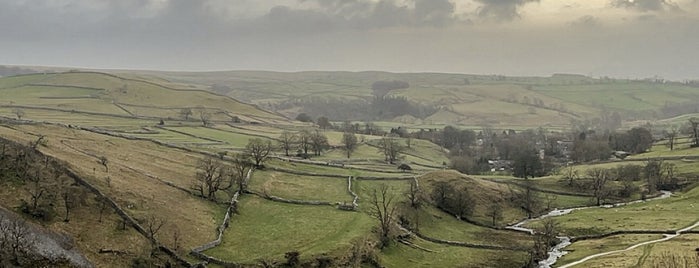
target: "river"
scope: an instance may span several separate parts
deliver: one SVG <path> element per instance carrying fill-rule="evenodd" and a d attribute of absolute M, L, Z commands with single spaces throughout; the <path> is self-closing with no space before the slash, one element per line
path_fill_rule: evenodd
<path fill-rule="evenodd" d="M 657 200 L 668 198 L 673 195 L 671 191 L 661 191 L 661 195 L 656 197 L 644 200 L 639 200 L 599 206 L 591 206 L 561 209 L 555 209 L 546 214 L 543 215 L 536 218 L 526 219 L 515 224 L 506 227 L 507 229 L 534 234 L 534 230 L 530 228 L 522 227 L 526 224 L 532 221 L 539 220 L 547 218 L 560 216 L 568 214 L 574 211 L 595 208 L 610 208 Z M 557 238 L 561 241 L 548 252 L 548 258 L 539 262 L 539 268 L 551 268 L 557 261 L 557 260 L 569 252 L 563 249 L 573 243 L 570 242 L 571 237 L 561 236 Z M 569 267 L 576 265 L 597 257 L 624 251 L 630 250 L 643 245 L 665 241 L 673 238 L 688 230 L 694 229 L 695 227 L 699 226 L 699 221 L 693 225 L 678 231 L 672 235 L 666 235 L 666 237 L 657 240 L 640 243 L 623 250 L 619 250 L 601 253 L 589 256 L 578 261 L 560 267 L 560 268 Z"/>

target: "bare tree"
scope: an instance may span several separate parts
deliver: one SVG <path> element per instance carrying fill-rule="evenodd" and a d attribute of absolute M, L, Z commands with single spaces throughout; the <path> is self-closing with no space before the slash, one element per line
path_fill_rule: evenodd
<path fill-rule="evenodd" d="M 299 133 L 298 138 L 299 146 L 303 153 L 304 158 L 309 156 L 308 155 L 308 150 L 310 149 L 311 145 L 311 138 L 312 134 L 307 130 L 303 130 Z"/>
<path fill-rule="evenodd" d="M 246 190 L 246 177 L 254 165 L 249 158 L 242 154 L 238 154 L 233 158 L 232 165 L 228 173 L 230 178 L 230 185 L 238 184 L 238 189 L 242 195 Z"/>
<path fill-rule="evenodd" d="M 103 197 L 99 196 L 96 196 L 95 199 L 99 211 L 99 215 L 98 222 L 102 222 L 103 215 L 105 211 L 109 208 L 109 203 L 107 199 Z"/>
<path fill-rule="evenodd" d="M 25 115 L 25 113 L 23 109 L 19 108 L 14 108 L 12 112 L 14 113 L 17 118 L 17 119 L 21 120 Z"/>
<path fill-rule="evenodd" d="M 404 148 L 398 141 L 395 137 L 385 136 L 379 142 L 380 151 L 384 154 L 386 162 L 393 163 L 399 158 L 401 152 L 403 152 Z"/>
<path fill-rule="evenodd" d="M 311 146 L 316 156 L 320 156 L 323 151 L 324 150 L 329 147 L 328 139 L 326 135 L 324 135 L 321 131 L 316 129 L 311 135 L 310 139 L 311 141 Z"/>
<path fill-rule="evenodd" d="M 105 167 L 105 172 L 108 173 L 109 173 L 109 169 L 108 166 L 109 162 L 107 157 L 105 156 L 101 156 L 99 159 L 99 163 L 103 166 Z"/>
<path fill-rule="evenodd" d="M 598 168 L 592 168 L 587 171 L 587 175 L 589 176 L 592 181 L 590 186 L 593 192 L 593 196 L 595 197 L 596 201 L 596 205 L 600 206 L 602 201 L 609 195 L 609 191 L 606 186 L 610 176 L 608 169 Z"/>
<path fill-rule="evenodd" d="M 59 185 L 60 189 L 60 197 L 63 202 L 64 208 L 65 209 L 64 222 L 69 222 L 70 211 L 85 203 L 86 193 L 83 188 L 76 184 L 74 180 L 70 178 L 63 176 Z"/>
<path fill-rule="evenodd" d="M 2 259 L 11 259 L 12 264 L 21 266 L 20 259 L 28 253 L 33 243 L 30 236 L 30 233 L 27 227 L 27 223 L 21 219 L 16 219 L 0 215 L 0 267 L 2 264 Z"/>
<path fill-rule="evenodd" d="M 521 201 L 524 209 L 527 214 L 528 218 L 532 218 L 534 214 L 538 209 L 540 205 L 538 193 L 534 189 L 533 183 L 531 179 L 525 178 L 523 188 L 524 186 L 523 192 L 521 197 Z"/>
<path fill-rule="evenodd" d="M 532 263 L 535 263 L 546 258 L 547 254 L 549 250 L 555 243 L 558 227 L 557 222 L 551 218 L 547 218 L 542 221 L 542 226 L 535 232 L 534 239 L 534 245 L 530 253 L 531 257 Z"/>
<path fill-rule="evenodd" d="M 27 190 L 30 196 L 31 202 L 31 211 L 34 212 L 36 211 L 42 201 L 49 198 L 51 194 L 50 190 L 51 188 L 47 179 L 43 175 L 40 168 L 36 168 L 34 174 L 27 177 L 29 185 L 28 184 Z M 56 179 L 61 175 L 57 174 Z"/>
<path fill-rule="evenodd" d="M 179 113 L 182 118 L 186 121 L 187 120 L 189 120 L 189 118 L 193 113 L 191 108 L 182 108 Z"/>
<path fill-rule="evenodd" d="M 281 149 L 284 150 L 286 156 L 289 156 L 289 151 L 292 149 L 298 138 L 299 137 L 295 134 L 288 131 L 283 131 L 279 138 L 279 144 Z"/>
<path fill-rule="evenodd" d="M 173 226 L 172 239 L 172 247 L 175 252 L 179 252 L 181 249 L 181 234 L 179 228 L 176 227 L 178 226 Z"/>
<path fill-rule="evenodd" d="M 500 203 L 494 202 L 488 207 L 488 209 L 486 212 L 486 216 L 487 216 L 492 219 L 492 224 L 493 226 L 497 226 L 498 222 L 503 218 L 502 212 L 503 214 L 503 209 Z"/>
<path fill-rule="evenodd" d="M 348 160 L 350 157 L 352 152 L 355 151 L 358 143 L 357 138 L 355 134 L 351 132 L 344 132 L 343 135 L 342 139 L 343 145 L 343 149 L 346 151 Z"/>
<path fill-rule="evenodd" d="M 571 186 L 575 183 L 575 180 L 579 178 L 578 171 L 571 165 L 565 169 L 565 173 L 564 177 L 568 180 L 568 185 Z"/>
<path fill-rule="evenodd" d="M 447 203 L 449 194 L 451 190 L 451 186 L 447 183 L 442 181 L 438 181 L 434 186 L 432 192 L 432 199 L 436 204 L 436 206 L 443 209 L 447 208 L 448 204 Z"/>
<path fill-rule="evenodd" d="M 671 151 L 674 150 L 675 145 L 678 133 L 678 129 L 676 127 L 672 127 L 669 131 L 667 131 L 664 133 L 667 140 L 667 146 Z"/>
<path fill-rule="evenodd" d="M 152 215 L 146 220 L 145 224 L 145 228 L 148 236 L 151 240 L 155 240 L 158 233 L 163 226 L 166 222 L 164 219 Z"/>
<path fill-rule="evenodd" d="M 474 202 L 472 197 L 470 195 L 468 189 L 465 187 L 460 190 L 453 191 L 453 196 L 452 203 L 450 207 L 453 207 L 454 213 L 458 219 L 462 219 L 472 214 L 474 206 Z"/>
<path fill-rule="evenodd" d="M 407 196 L 410 203 L 411 207 L 416 208 L 416 209 L 420 207 L 422 202 L 422 192 L 418 186 L 417 182 L 413 180 L 413 181 L 410 182 L 410 186 L 406 193 Z"/>
<path fill-rule="evenodd" d="M 389 193 L 389 188 L 386 184 L 382 184 L 378 189 L 374 189 L 370 200 L 371 204 L 370 213 L 379 222 L 380 234 L 380 248 L 387 246 L 390 240 L 391 227 L 393 226 L 396 207 L 393 201 L 394 196 Z"/>
<path fill-rule="evenodd" d="M 691 126 L 692 130 L 692 142 L 693 140 L 691 147 L 699 147 L 699 119 L 692 117 L 694 118 L 689 119 L 689 122 Z"/>
<path fill-rule="evenodd" d="M 245 148 L 244 153 L 249 156 L 254 162 L 256 167 L 260 167 L 270 153 L 272 149 L 272 144 L 270 140 L 263 140 L 259 138 L 254 138 L 249 141 Z"/>
<path fill-rule="evenodd" d="M 200 112 L 199 113 L 200 121 L 201 121 L 203 126 L 209 126 L 211 122 L 211 115 L 205 108 L 201 108 Z"/>
<path fill-rule="evenodd" d="M 195 190 L 199 191 L 202 197 L 212 200 L 216 199 L 215 193 L 223 187 L 222 183 L 225 175 L 222 164 L 219 160 L 212 157 L 206 157 L 201 159 L 197 165 L 196 182 L 194 186 Z"/>

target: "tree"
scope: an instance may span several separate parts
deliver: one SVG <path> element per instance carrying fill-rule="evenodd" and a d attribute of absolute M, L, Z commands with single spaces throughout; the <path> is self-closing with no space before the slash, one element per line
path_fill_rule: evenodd
<path fill-rule="evenodd" d="M 527 149 L 525 148 L 516 153 L 514 158 L 513 167 L 513 176 L 527 179 L 533 177 L 545 175 L 544 174 L 543 166 L 539 157 L 537 153 L 532 149 Z"/>
<path fill-rule="evenodd" d="M 350 132 L 344 132 L 343 135 L 342 139 L 343 145 L 343 149 L 346 151 L 348 160 L 350 157 L 352 152 L 356 149 L 358 142 L 357 143 L 357 138 L 355 134 Z"/>
<path fill-rule="evenodd" d="M 36 168 L 34 174 L 28 176 L 27 179 L 29 183 L 27 190 L 30 196 L 31 202 L 30 213 L 36 213 L 39 206 L 42 201 L 47 200 L 51 198 L 51 191 L 50 193 L 51 186 L 48 181 L 43 175 L 40 168 Z M 60 178 L 60 174 L 56 174 L 56 178 Z"/>
<path fill-rule="evenodd" d="M 522 207 L 527 214 L 527 217 L 531 219 L 536 211 L 537 211 L 540 204 L 538 195 L 534 188 L 532 180 L 525 178 L 523 187 L 524 189 L 521 198 Z"/>
<path fill-rule="evenodd" d="M 25 113 L 23 109 L 19 108 L 14 108 L 12 112 L 16 115 L 17 119 L 21 120 L 25 115 Z"/>
<path fill-rule="evenodd" d="M 316 156 L 320 156 L 323 151 L 324 150 L 329 147 L 327 136 L 326 136 L 318 130 L 317 129 L 310 135 L 311 146 Z"/>
<path fill-rule="evenodd" d="M 307 114 L 305 113 L 301 113 L 297 115 L 295 119 L 302 122 L 313 122 L 313 119 Z"/>
<path fill-rule="evenodd" d="M 672 127 L 669 131 L 665 131 L 664 135 L 667 140 L 667 141 L 666 145 L 671 151 L 674 150 L 675 145 L 677 136 L 678 134 L 678 130 L 676 127 Z"/>
<path fill-rule="evenodd" d="M 105 198 L 100 196 L 96 196 L 95 199 L 96 202 L 98 207 L 99 213 L 99 215 L 98 222 L 102 222 L 103 215 L 105 211 L 109 208 L 109 201 Z"/>
<path fill-rule="evenodd" d="M 608 181 L 609 177 L 609 173 L 607 169 L 601 168 L 592 168 L 587 171 L 587 175 L 591 178 L 591 188 L 593 192 L 593 195 L 596 200 L 596 205 L 600 206 L 602 201 L 608 196 L 610 192 L 607 188 L 606 185 Z"/>
<path fill-rule="evenodd" d="M 108 173 L 109 173 L 109 169 L 108 166 L 109 162 L 107 157 L 105 156 L 101 156 L 99 159 L 99 163 L 103 166 L 105 167 L 105 172 Z"/>
<path fill-rule="evenodd" d="M 575 180 L 579 178 L 578 171 L 577 169 L 576 169 L 571 165 L 565 169 L 565 173 L 564 178 L 568 181 L 568 185 L 571 186 L 575 183 Z"/>
<path fill-rule="evenodd" d="M 244 154 L 237 154 L 233 159 L 229 174 L 230 178 L 230 185 L 238 184 L 238 189 L 241 194 L 245 192 L 246 188 L 246 179 L 247 175 L 254 166 L 253 162 Z"/>
<path fill-rule="evenodd" d="M 3 259 L 11 259 L 13 268 L 16 264 L 21 266 L 20 259 L 30 252 L 33 243 L 30 232 L 25 221 L 21 219 L 14 219 L 0 214 L 0 266 L 3 266 Z"/>
<path fill-rule="evenodd" d="M 294 143 L 298 140 L 298 136 L 288 131 L 283 131 L 279 138 L 279 144 L 281 148 L 285 152 L 285 156 L 289 156 L 289 152 L 293 147 Z"/>
<path fill-rule="evenodd" d="M 319 127 L 324 130 L 332 127 L 332 125 L 327 117 L 323 116 L 320 117 L 316 119 L 318 120 L 316 120 Z"/>
<path fill-rule="evenodd" d="M 405 148 L 400 144 L 396 138 L 389 136 L 385 136 L 380 139 L 379 144 L 380 150 L 384 155 L 386 161 L 392 164 L 397 160 Z"/>
<path fill-rule="evenodd" d="M 199 111 L 200 121 L 201 121 L 203 126 L 208 126 L 210 125 L 211 115 L 205 108 L 201 108 L 200 113 Z"/>
<path fill-rule="evenodd" d="M 556 237 L 558 230 L 558 225 L 556 221 L 551 218 L 547 218 L 542 221 L 542 226 L 535 232 L 534 239 L 534 245 L 531 252 L 532 262 L 535 263 L 546 258 L 548 250 L 555 245 Z"/>
<path fill-rule="evenodd" d="M 419 187 L 418 186 L 417 181 L 414 180 L 410 182 L 410 186 L 406 193 L 406 195 L 408 198 L 411 207 L 416 209 L 420 207 L 422 202 L 422 193 Z"/>
<path fill-rule="evenodd" d="M 503 218 L 502 212 L 503 214 L 503 209 L 500 203 L 494 202 L 488 207 L 488 209 L 486 212 L 486 216 L 488 216 L 492 221 L 492 225 L 497 227 L 497 223 Z"/>
<path fill-rule="evenodd" d="M 437 207 L 444 209 L 447 208 L 448 204 L 447 205 L 448 197 L 451 191 L 451 187 L 448 183 L 441 181 L 438 182 L 436 182 L 433 188 L 431 196 Z"/>
<path fill-rule="evenodd" d="M 379 188 L 373 190 L 370 201 L 371 205 L 370 212 L 373 217 L 379 222 L 380 240 L 379 248 L 383 248 L 388 245 L 390 239 L 391 227 L 393 226 L 396 207 L 393 201 L 394 196 L 389 193 L 389 188 L 386 184 L 382 184 Z"/>
<path fill-rule="evenodd" d="M 298 138 L 298 143 L 300 148 L 303 152 L 303 157 L 306 158 L 308 157 L 308 150 L 310 149 L 311 145 L 311 141 L 312 133 L 307 130 L 303 130 L 299 133 Z"/>
<path fill-rule="evenodd" d="M 665 162 L 661 159 L 652 159 L 647 161 L 645 166 L 643 168 L 643 172 L 647 182 L 648 193 L 654 193 L 657 189 L 657 184 L 662 181 L 662 168 Z"/>
<path fill-rule="evenodd" d="M 160 230 L 166 222 L 164 219 L 152 215 L 146 220 L 145 224 L 145 228 L 149 239 L 150 238 L 153 242 L 156 238 L 156 236 Z"/>
<path fill-rule="evenodd" d="M 243 153 L 248 156 L 253 160 L 256 167 L 260 167 L 270 153 L 272 149 L 272 144 L 270 140 L 263 140 L 260 138 L 254 138 L 249 141 Z"/>
<path fill-rule="evenodd" d="M 85 202 L 86 197 L 86 193 L 83 188 L 76 184 L 74 180 L 63 176 L 61 180 L 60 189 L 60 197 L 63 202 L 65 212 L 64 217 L 64 222 L 69 222 L 69 217 L 71 210 L 75 209 L 80 205 Z"/>
<path fill-rule="evenodd" d="M 692 139 L 693 143 L 692 143 L 691 147 L 699 147 L 699 119 L 692 117 L 694 118 L 689 119 L 689 122 L 691 126 L 692 134 Z"/>
<path fill-rule="evenodd" d="M 182 108 L 179 113 L 180 115 L 185 121 L 189 120 L 189 118 L 193 113 L 191 108 Z"/>
<path fill-rule="evenodd" d="M 460 190 L 453 191 L 453 197 L 451 201 L 450 207 L 453 208 L 455 214 L 458 219 L 462 219 L 472 214 L 473 210 L 475 204 L 467 188 L 464 187 Z"/>
<path fill-rule="evenodd" d="M 201 196 L 209 200 L 215 200 L 216 198 L 215 193 L 223 187 L 222 183 L 225 175 L 221 162 L 217 159 L 213 157 L 207 156 L 199 161 L 197 165 L 196 182 L 194 186 L 195 191 L 196 190 L 200 192 Z"/>

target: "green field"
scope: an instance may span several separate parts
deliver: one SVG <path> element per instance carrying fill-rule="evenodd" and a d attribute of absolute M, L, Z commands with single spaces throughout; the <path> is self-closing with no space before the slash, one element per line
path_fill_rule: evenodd
<path fill-rule="evenodd" d="M 374 223 L 370 217 L 363 213 L 341 211 L 331 207 L 322 207 L 295 205 L 272 202 L 256 197 L 245 197 L 241 200 L 239 214 L 233 217 L 231 226 L 225 232 L 223 244 L 204 253 L 224 259 L 241 262 L 253 263 L 260 259 L 271 258 L 281 260 L 286 252 L 295 250 L 301 252 L 303 257 L 307 257 L 350 247 L 352 241 L 361 237 L 369 232 Z"/>
<path fill-rule="evenodd" d="M 342 178 L 316 177 L 295 175 L 286 173 L 270 171 L 256 171 L 252 177 L 250 183 L 250 190 L 257 192 L 294 200 L 340 202 L 346 202 L 351 201 L 351 197 L 347 191 L 347 180 Z"/>

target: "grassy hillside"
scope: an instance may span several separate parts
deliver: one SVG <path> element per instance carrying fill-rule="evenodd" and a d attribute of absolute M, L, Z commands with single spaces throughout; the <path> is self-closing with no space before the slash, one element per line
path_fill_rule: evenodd
<path fill-rule="evenodd" d="M 397 117 L 386 121 L 399 122 L 405 125 L 459 124 L 469 126 L 490 125 L 496 127 L 520 128 L 546 126 L 553 128 L 567 126 L 571 120 L 599 117 L 601 112 L 619 111 L 625 119 L 648 119 L 670 117 L 661 111 L 664 107 L 699 102 L 699 92 L 694 88 L 677 83 L 616 79 L 597 79 L 584 76 L 559 74 L 548 77 L 508 77 L 493 75 L 442 74 L 436 73 L 339 72 L 308 72 L 286 73 L 255 71 L 231 71 L 227 72 L 189 73 L 156 72 L 152 73 L 178 82 L 194 84 L 256 104 L 292 117 L 305 109 L 294 102 L 310 98 L 335 102 L 373 99 L 372 84 L 377 81 L 388 81 L 397 80 L 409 83 L 409 88 L 389 91 L 388 96 L 405 96 L 411 101 L 440 108 L 437 113 L 423 118 Z"/>
<path fill-rule="evenodd" d="M 262 110 L 252 105 L 242 103 L 234 99 L 220 96 L 207 91 L 197 90 L 168 84 L 157 78 L 134 78 L 104 73 L 86 72 L 37 74 L 0 78 L 0 107 L 4 108 L 3 115 L 15 117 L 13 110 L 21 109 L 25 113 L 24 118 L 39 120 L 47 119 L 34 111 L 67 112 L 74 114 L 85 114 L 127 119 L 139 119 L 156 120 L 160 119 L 180 121 L 184 119 L 180 112 L 184 109 L 192 109 L 191 120 L 199 120 L 201 112 L 209 114 L 210 120 L 227 122 L 236 116 L 242 120 L 272 123 L 289 122 L 280 115 Z"/>
<path fill-rule="evenodd" d="M 564 127 L 569 120 L 597 116 L 603 107 L 624 112 L 660 109 L 668 102 L 688 102 L 699 100 L 699 94 L 681 85 L 631 81 L 591 79 L 583 76 L 561 75 L 550 77 L 510 77 L 445 74 L 414 74 L 322 72 L 286 73 L 258 72 L 182 73 L 128 72 L 115 75 L 91 72 L 72 72 L 0 78 L 0 137 L 26 145 L 43 137 L 38 151 L 63 162 L 65 166 L 106 195 L 136 221 L 144 225 L 155 216 L 165 222 L 157 238 L 168 248 L 179 244 L 177 253 L 193 263 L 203 260 L 189 254 L 191 250 L 215 239 L 233 192 L 229 189 L 218 191 L 212 200 L 203 199 L 194 192 L 199 160 L 215 154 L 225 163 L 255 137 L 275 143 L 283 131 L 316 130 L 310 126 L 235 100 L 239 98 L 271 109 L 290 100 L 312 97 L 353 100 L 371 99 L 374 81 L 396 80 L 407 81 L 411 87 L 389 91 L 389 96 L 402 96 L 421 104 L 439 106 L 441 110 L 423 119 L 403 115 L 398 122 L 380 122 L 381 127 L 414 123 L 413 127 L 436 127 L 450 122 L 478 128 L 482 123 L 509 129 L 536 126 Z M 443 168 L 449 157 L 441 147 L 429 141 L 413 139 L 394 165 L 386 162 L 378 147 L 378 136 L 358 135 L 360 142 L 350 158 L 340 147 L 342 132 L 322 129 L 332 147 L 310 160 L 286 156 L 276 147 L 262 167 L 255 170 L 222 235 L 222 243 L 202 253 L 227 261 L 251 265 L 285 262 L 285 252 L 300 251 L 302 263 L 330 257 L 339 266 L 379 264 L 388 267 L 522 267 L 528 259 L 527 249 L 534 244 L 532 235 L 502 228 L 526 218 L 523 204 L 524 180 L 507 176 L 469 176 Z M 693 213 L 699 190 L 690 188 L 667 199 L 614 208 L 590 208 L 555 218 L 561 234 L 573 236 L 642 229 L 665 230 L 685 227 L 696 221 Z M 121 218 L 112 213 L 97 221 L 95 200 L 77 209 L 70 224 L 56 219 L 42 224 L 51 231 L 66 233 L 75 239 L 76 246 L 98 267 L 125 267 L 132 258 L 150 256 L 149 239 L 130 228 L 116 230 Z M 535 216 L 557 208 L 589 206 L 593 201 L 589 189 L 576 188 L 560 174 L 530 180 L 537 204 Z M 648 158 L 661 157 L 677 166 L 677 175 L 690 178 L 699 172 L 696 165 L 699 149 L 684 144 L 672 152 L 660 142 L 646 152 L 621 161 L 575 165 L 579 175 L 594 167 L 611 167 L 630 163 L 643 165 Z M 394 240 L 381 250 L 376 247 L 378 230 L 372 202 L 373 194 L 385 187 L 398 209 L 394 219 L 416 234 Z M 655 238 L 659 235 L 636 234 L 578 241 L 571 246 L 575 252 L 561 262 L 570 263 L 591 254 L 612 250 Z M 28 182 L 1 182 L 0 205 L 21 214 L 22 200 L 29 199 Z M 446 182 L 452 202 L 463 192 L 472 210 L 457 218 L 452 207 L 438 206 L 434 191 Z M 683 235 L 678 239 L 654 245 L 664 250 L 685 249 L 697 241 L 696 236 Z M 617 257 L 625 263 L 663 255 L 657 249 L 645 248 Z M 413 182 L 418 182 L 422 206 L 410 207 L 407 194 Z M 355 211 L 338 210 L 337 204 L 351 204 L 355 193 L 359 204 Z M 123 250 L 127 255 L 101 254 L 100 249 Z M 490 212 L 497 203 L 502 217 L 493 221 Z M 279 110 L 291 116 L 303 107 L 289 107 Z M 199 117 L 202 112 L 210 116 L 211 124 L 203 125 Z M 660 121 L 669 124 L 687 120 L 682 116 Z M 409 164 L 413 170 L 402 172 L 396 168 L 401 163 Z M 194 110 L 188 119 L 179 114 L 185 108 Z M 408 233 L 394 224 L 393 236 Z M 612 202 L 641 198 L 639 193 L 624 200 L 608 199 Z M 645 187 L 645 180 L 637 180 L 633 186 Z M 541 227 L 536 219 L 525 226 Z M 206 91 L 215 83 L 216 94 Z"/>

